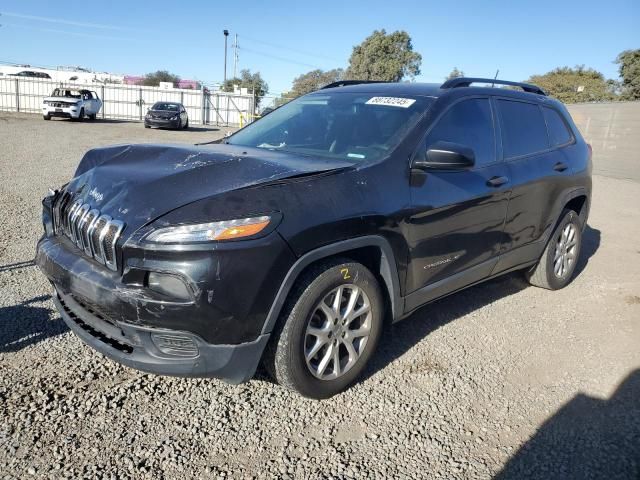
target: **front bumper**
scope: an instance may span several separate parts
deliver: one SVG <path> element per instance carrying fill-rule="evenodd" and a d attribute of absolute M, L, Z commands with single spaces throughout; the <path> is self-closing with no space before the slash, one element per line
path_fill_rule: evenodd
<path fill-rule="evenodd" d="M 180 127 L 180 119 L 175 120 L 161 119 L 153 119 L 145 117 L 144 123 L 146 126 L 152 127 L 171 128 L 175 129 Z"/>
<path fill-rule="evenodd" d="M 131 367 L 153 373 L 182 376 L 216 377 L 235 383 L 245 381 L 253 376 L 269 336 L 261 334 L 265 319 L 292 255 L 278 234 L 246 242 L 232 242 L 208 251 L 139 251 L 135 248 L 128 250 L 122 272 L 111 271 L 86 256 L 64 236 L 56 236 L 49 233 L 40 240 L 37 247 L 36 263 L 56 289 L 56 304 L 65 322 L 83 341 L 110 358 Z M 128 280 L 141 278 L 138 272 L 145 271 L 176 272 L 199 289 L 190 301 L 175 301 L 154 293 L 142 283 Z M 158 343 L 158 338 L 165 344 L 163 348 Z M 179 352 L 174 353 L 174 342 Z M 191 356 L 185 357 L 185 348 Z"/>
<path fill-rule="evenodd" d="M 261 335 L 255 341 L 236 345 L 210 345 L 197 336 L 186 332 L 148 328 L 117 322 L 110 322 L 86 306 L 81 304 L 70 294 L 61 294 L 55 290 L 54 302 L 65 323 L 82 341 L 109 358 L 126 366 L 150 373 L 183 377 L 216 377 L 235 384 L 247 381 L 252 378 L 270 335 Z"/>
<path fill-rule="evenodd" d="M 79 117 L 80 112 L 80 108 L 75 106 L 72 107 L 56 108 L 48 106 L 42 106 L 42 112 L 43 116 L 45 116 L 71 118 L 75 119 Z"/>

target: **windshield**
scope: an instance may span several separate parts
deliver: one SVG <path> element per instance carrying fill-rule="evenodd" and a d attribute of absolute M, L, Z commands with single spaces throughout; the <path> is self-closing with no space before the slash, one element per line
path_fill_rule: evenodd
<path fill-rule="evenodd" d="M 176 113 L 179 109 L 179 108 L 177 104 L 171 103 L 157 102 L 159 103 L 154 104 L 152 108 L 152 110 L 172 111 L 176 111 Z"/>
<path fill-rule="evenodd" d="M 81 98 L 81 94 L 80 92 L 76 90 L 60 89 L 55 89 L 52 95 L 52 96 L 57 97 L 63 97 L 80 99 Z"/>
<path fill-rule="evenodd" d="M 432 102 L 431 98 L 418 96 L 394 97 L 362 93 L 343 93 L 335 92 L 308 95 L 292 101 L 230 137 L 227 144 L 314 155 L 339 159 L 362 161 L 379 159 L 387 155 L 414 125 Z"/>

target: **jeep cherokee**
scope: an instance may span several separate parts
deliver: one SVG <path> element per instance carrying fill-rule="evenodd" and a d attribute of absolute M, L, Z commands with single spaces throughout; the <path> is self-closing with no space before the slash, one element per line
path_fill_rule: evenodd
<path fill-rule="evenodd" d="M 522 270 L 532 284 L 550 289 L 563 288 L 573 277 L 591 202 L 591 152 L 564 106 L 534 85 L 487 79 L 457 78 L 440 85 L 400 83 L 338 82 L 286 104 L 219 143 L 192 146 L 132 145 L 92 149 L 84 155 L 71 181 L 42 200 L 45 233 L 37 245 L 37 263 L 54 287 L 54 301 L 64 321 L 82 340 L 111 359 L 141 370 L 166 375 L 218 377 L 237 384 L 251 378 L 261 360 L 279 383 L 312 398 L 328 398 L 355 381 L 376 349 L 385 322 L 399 321 L 427 303 L 471 285 L 516 270 Z"/>

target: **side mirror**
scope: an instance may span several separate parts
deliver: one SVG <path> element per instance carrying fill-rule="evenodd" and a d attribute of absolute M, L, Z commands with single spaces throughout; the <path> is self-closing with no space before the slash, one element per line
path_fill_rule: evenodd
<path fill-rule="evenodd" d="M 413 163 L 413 168 L 424 170 L 465 170 L 474 166 L 475 162 L 475 155 L 472 149 L 463 145 L 454 143 L 441 141 L 434 144 L 427 150 L 425 156 L 416 158 Z"/>

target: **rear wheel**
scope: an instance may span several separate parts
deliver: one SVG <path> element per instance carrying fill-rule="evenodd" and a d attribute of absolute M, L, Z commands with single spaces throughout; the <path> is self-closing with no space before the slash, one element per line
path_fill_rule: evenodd
<path fill-rule="evenodd" d="M 95 121 L 97 116 L 94 112 L 94 114 L 90 114 L 88 117 L 91 121 Z"/>
<path fill-rule="evenodd" d="M 561 219 L 556 227 L 538 263 L 525 274 L 530 284 L 540 287 L 555 290 L 565 287 L 572 279 L 580 253 L 582 236 L 582 226 L 578 214 L 572 210 L 564 210 Z"/>
<path fill-rule="evenodd" d="M 319 399 L 330 397 L 343 390 L 356 380 L 365 367 L 377 345 L 383 326 L 383 303 L 379 285 L 372 273 L 361 264 L 344 259 L 316 265 L 303 275 L 290 295 L 266 355 L 266 365 L 278 383 L 307 397 Z"/>

